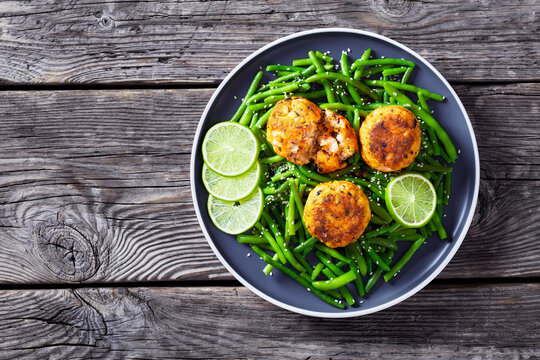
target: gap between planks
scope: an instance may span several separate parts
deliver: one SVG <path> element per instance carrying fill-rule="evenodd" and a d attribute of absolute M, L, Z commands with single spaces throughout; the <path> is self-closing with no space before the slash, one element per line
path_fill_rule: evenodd
<path fill-rule="evenodd" d="M 102 282 L 90 283 L 92 282 L 80 283 L 22 284 L 5 284 L 0 286 L 0 290 L 4 291 L 31 290 L 66 289 L 105 288 L 130 288 L 134 287 L 143 288 L 187 288 L 192 287 L 201 288 L 224 287 L 245 287 L 239 281 L 233 280 L 186 280 L 184 281 L 160 281 L 138 282 Z M 492 277 L 494 278 L 447 278 L 435 279 L 429 283 L 426 287 L 432 286 L 465 287 L 475 287 L 485 285 L 525 284 L 540 284 L 540 277 L 525 277 L 503 278 Z"/>

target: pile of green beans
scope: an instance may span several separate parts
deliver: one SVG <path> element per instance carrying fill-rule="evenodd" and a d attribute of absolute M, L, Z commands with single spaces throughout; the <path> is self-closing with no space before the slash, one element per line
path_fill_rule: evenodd
<path fill-rule="evenodd" d="M 366 296 L 381 277 L 389 282 L 406 264 L 429 236 L 436 233 L 442 240 L 448 237 L 443 225 L 443 206 L 449 203 L 452 168 L 448 165 L 457 159 L 457 152 L 448 135 L 433 116 L 427 102 L 428 100 L 445 101 L 443 96 L 407 83 L 415 67 L 415 63 L 402 59 L 372 58 L 372 50 L 368 48 L 359 59 L 352 62 L 344 51 L 338 61 L 318 51 L 310 51 L 306 58 L 294 60 L 291 65 L 267 65 L 266 72 L 275 72 L 276 78 L 262 85 L 264 72 L 260 71 L 256 74 L 236 113 L 231 120 L 249 127 L 259 140 L 261 147 L 259 162 L 263 170 L 261 185 L 265 199 L 263 214 L 250 234 L 237 235 L 238 242 L 249 245 L 267 265 L 263 270 L 269 276 L 275 267 L 292 278 L 322 300 L 341 309 L 361 303 L 360 298 Z M 266 124 L 276 102 L 294 96 L 310 99 L 322 108 L 339 112 L 347 118 L 357 133 L 362 121 L 373 109 L 394 104 L 400 105 L 412 111 L 420 120 L 422 135 L 421 152 L 410 166 L 397 173 L 383 173 L 370 168 L 362 160 L 358 153 L 351 157 L 347 168 L 321 176 L 312 164 L 299 166 L 291 163 L 276 154 L 266 137 Z M 369 198 L 372 218 L 364 234 L 355 242 L 343 248 L 332 249 L 310 235 L 303 222 L 303 208 L 310 190 L 320 183 L 337 179 L 351 181 L 361 188 Z M 395 221 L 387 211 L 384 202 L 385 187 L 393 177 L 410 170 L 422 174 L 433 182 L 437 195 L 437 213 L 426 226 L 418 229 L 405 228 Z M 398 258 L 395 253 L 403 253 Z"/>

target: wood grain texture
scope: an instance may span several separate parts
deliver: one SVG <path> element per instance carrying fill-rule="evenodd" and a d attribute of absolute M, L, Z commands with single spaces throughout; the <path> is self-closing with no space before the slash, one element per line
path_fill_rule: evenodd
<path fill-rule="evenodd" d="M 105 358 L 207 358 L 337 359 L 364 358 L 400 359 L 437 358 L 482 359 L 537 359 L 540 355 L 539 284 L 511 284 L 506 285 L 454 286 L 429 286 L 405 302 L 379 313 L 352 319 L 317 319 L 285 311 L 261 299 L 245 288 L 103 288 L 97 289 L 0 291 L 0 337 L 0 358 L 68 358 L 72 359 Z"/>
<path fill-rule="evenodd" d="M 289 1 L 191 1 L 187 2 L 97 1 L 15 1 L 0 4 L 0 82 L 12 84 L 148 84 L 218 83 L 239 62 L 258 48 L 282 36 L 308 29 L 324 27 L 347 27 L 372 31 L 392 38 L 403 43 L 427 58 L 451 81 L 516 81 L 537 80 L 540 56 L 539 21 L 540 4 L 536 0 L 506 1 L 387 1 L 379 0 L 356 2 L 309 0 L 294 8 Z"/>
<path fill-rule="evenodd" d="M 3 155 L 0 166 L 0 282 L 5 284 L 151 281 L 178 280 L 232 279 L 209 248 L 198 225 L 191 201 L 189 185 L 189 164 L 192 140 L 199 117 L 213 89 L 192 90 L 66 91 L 0 92 L 0 107 L 3 117 L 0 127 L 0 151 Z M 539 153 L 540 123 L 531 120 L 539 115 L 535 94 L 540 92 L 539 83 L 488 87 L 461 86 L 457 89 L 471 115 L 481 152 L 482 176 L 479 205 L 468 236 L 454 259 L 440 276 L 447 278 L 508 277 L 540 276 L 540 213 L 536 210 L 540 205 Z M 513 113 L 511 123 L 505 115 L 518 102 L 521 110 Z"/>

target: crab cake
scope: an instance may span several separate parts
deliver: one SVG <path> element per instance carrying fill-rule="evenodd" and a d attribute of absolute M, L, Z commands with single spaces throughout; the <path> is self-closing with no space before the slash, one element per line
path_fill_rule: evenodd
<path fill-rule="evenodd" d="M 317 140 L 318 150 L 313 160 L 317 166 L 319 173 L 323 174 L 333 172 L 342 169 L 346 167 L 346 160 L 358 150 L 358 141 L 355 131 L 346 118 L 329 110 L 325 110 L 322 125 L 322 131 Z"/>
<path fill-rule="evenodd" d="M 419 122 L 415 115 L 404 107 L 392 105 L 379 108 L 371 112 L 366 118 L 362 124 L 360 130 L 361 154 L 365 162 L 371 167 L 377 170 L 385 172 L 397 171 L 410 165 L 419 152 L 421 144 L 421 131 Z"/>
<path fill-rule="evenodd" d="M 269 118 L 267 125 L 267 136 L 276 153 L 293 163 L 299 165 L 307 164 L 316 153 L 317 139 L 320 133 L 320 129 L 322 110 L 316 105 L 307 99 L 301 98 L 290 98 L 278 102 L 275 106 Z"/>
<path fill-rule="evenodd" d="M 352 182 L 344 181 L 333 181 L 319 184 L 310 192 L 304 208 L 303 218 L 309 233 L 327 245 L 332 248 L 343 247 L 357 240 L 364 232 L 371 218 L 371 213 L 368 200 L 366 196 L 361 189 Z"/>

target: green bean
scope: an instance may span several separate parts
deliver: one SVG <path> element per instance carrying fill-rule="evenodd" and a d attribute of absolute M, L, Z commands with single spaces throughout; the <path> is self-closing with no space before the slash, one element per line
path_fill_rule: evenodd
<path fill-rule="evenodd" d="M 328 63 L 331 63 L 333 60 L 333 58 L 319 51 L 316 51 L 316 56 L 321 59 Z"/>
<path fill-rule="evenodd" d="M 363 72 L 363 77 L 367 77 L 366 78 L 371 76 L 382 72 L 387 69 L 393 68 L 393 65 L 379 65 L 381 66 L 377 66 L 366 69 Z"/>
<path fill-rule="evenodd" d="M 272 265 L 268 264 L 267 264 L 263 270 L 264 274 L 267 275 L 271 272 L 274 267 Z M 271 258 L 275 261 L 278 261 L 279 258 L 277 254 L 273 254 L 275 255 Z"/>
<path fill-rule="evenodd" d="M 306 91 L 309 90 L 309 84 L 305 83 L 295 82 L 290 85 L 282 87 L 272 89 L 259 93 L 253 95 L 247 100 L 247 104 L 251 104 L 257 101 L 265 98 L 271 95 L 286 93 L 293 92 L 301 88 Z"/>
<path fill-rule="evenodd" d="M 289 236 L 293 236 L 296 233 L 294 224 L 295 216 L 295 203 L 294 205 L 295 200 L 293 192 L 291 190 L 289 197 L 289 204 L 288 202 L 286 217 L 287 231 L 286 231 Z"/>
<path fill-rule="evenodd" d="M 443 200 L 443 204 L 448 205 L 449 201 L 450 194 L 451 190 L 451 175 L 452 174 L 448 173 L 445 175 L 444 186 L 444 190 L 443 194 L 444 194 Z"/>
<path fill-rule="evenodd" d="M 357 240 L 356 242 L 349 244 L 346 248 L 350 250 L 352 256 L 358 265 L 359 271 L 364 277 L 367 273 L 367 263 L 363 255 L 362 249 Z"/>
<path fill-rule="evenodd" d="M 309 178 L 317 181 L 324 182 L 331 181 L 331 178 L 321 175 L 311 170 L 304 165 L 296 165 L 296 169 L 305 176 Z"/>
<path fill-rule="evenodd" d="M 390 223 L 393 219 L 391 215 L 381 206 L 374 201 L 369 201 L 371 211 L 380 217 L 386 222 L 384 223 Z"/>
<path fill-rule="evenodd" d="M 285 229 L 286 225 L 286 223 L 276 205 L 278 204 L 272 204 L 274 205 L 270 206 L 270 210 L 272 214 L 275 218 L 281 228 Z"/>
<path fill-rule="evenodd" d="M 413 228 L 405 228 L 403 229 L 399 229 L 392 232 L 392 235 L 395 236 L 408 235 L 417 234 L 417 229 Z"/>
<path fill-rule="evenodd" d="M 295 93 L 291 96 L 299 96 L 308 99 L 316 99 L 324 97 L 327 93 L 323 90 L 319 90 L 317 91 L 310 92 L 304 93 Z M 289 96 L 281 95 L 273 95 L 264 99 L 265 104 L 266 103 L 275 103 L 279 101 L 284 99 L 289 98 Z"/>
<path fill-rule="evenodd" d="M 422 92 L 421 91 L 417 91 L 418 101 L 420 105 L 423 109 L 424 111 L 429 112 L 430 112 L 430 109 L 428 105 Z"/>
<path fill-rule="evenodd" d="M 364 240 L 364 241 L 361 242 L 361 245 L 368 255 L 376 265 L 385 270 L 388 271 L 391 269 L 389 267 L 381 258 L 369 243 Z"/>
<path fill-rule="evenodd" d="M 409 98 L 394 87 L 388 84 L 385 84 L 384 87 L 391 96 L 395 97 L 397 102 L 401 105 L 407 108 L 413 112 L 417 117 L 421 119 L 430 127 L 434 130 L 438 137 L 441 141 L 451 160 L 454 161 L 457 157 L 457 153 L 455 148 L 448 135 L 445 131 L 431 115 L 425 112 L 422 108 L 418 106 L 413 104 Z"/>
<path fill-rule="evenodd" d="M 321 109 L 326 109 L 342 111 L 357 111 L 359 115 L 365 118 L 369 113 L 361 109 L 360 109 L 353 105 L 348 105 L 341 103 L 323 103 L 319 105 Z"/>
<path fill-rule="evenodd" d="M 293 195 L 294 201 L 298 210 L 299 214 L 303 214 L 303 203 L 298 192 L 298 190 L 296 185 L 293 179 L 289 178 L 288 180 L 291 191 Z"/>
<path fill-rule="evenodd" d="M 364 67 L 363 65 L 361 66 L 357 66 L 356 70 L 354 73 L 354 74 L 353 78 L 357 80 L 361 78 L 363 75 Z M 372 51 L 369 47 L 368 49 L 366 49 L 360 58 L 361 61 L 368 60 L 371 54 L 371 50 Z M 354 71 L 354 69 L 350 69 L 350 71 Z"/>
<path fill-rule="evenodd" d="M 284 264 L 287 260 L 283 252 L 278 244 L 274 238 L 267 229 L 265 229 L 261 223 L 257 222 L 255 226 L 262 234 L 268 241 L 268 243 L 273 247 L 274 251 L 278 256 L 280 261 Z"/>
<path fill-rule="evenodd" d="M 346 52 L 342 52 L 341 61 L 341 71 L 344 76 L 351 77 L 351 76 L 348 64 L 348 56 Z M 354 101 L 355 102 L 360 105 L 364 104 L 363 100 L 360 96 L 357 91 L 352 85 L 348 84 L 347 83 L 347 88 L 352 97 Z"/>
<path fill-rule="evenodd" d="M 245 96 L 242 101 L 240 106 L 237 111 L 233 116 L 230 121 L 231 121 L 235 122 L 239 120 L 244 113 L 247 103 L 248 98 L 252 96 L 255 92 L 263 76 L 263 72 L 259 71 L 255 76 Z"/>
<path fill-rule="evenodd" d="M 383 199 L 384 199 L 384 194 L 382 193 L 382 189 L 376 188 L 378 187 L 374 184 L 362 179 L 349 177 L 346 177 L 345 180 L 348 181 L 352 182 L 358 185 L 363 186 L 368 188 L 379 197 Z"/>
<path fill-rule="evenodd" d="M 373 246 L 374 245 L 381 246 L 387 248 L 391 250 L 397 251 L 398 247 L 396 243 L 390 239 L 386 238 L 374 237 L 376 238 L 371 238 L 367 240 L 369 244 Z"/>
<path fill-rule="evenodd" d="M 293 251 L 298 252 L 300 252 L 310 247 L 312 247 L 319 241 L 318 239 L 314 237 L 311 237 L 304 242 L 300 244 L 296 247 L 293 250 Z"/>
<path fill-rule="evenodd" d="M 437 217 L 442 218 L 443 215 L 442 210 L 443 186 L 440 186 L 436 188 L 436 216 L 439 216 Z"/>
<path fill-rule="evenodd" d="M 312 272 L 313 271 L 311 266 L 305 259 L 302 255 L 298 253 L 293 251 L 292 253 L 299 263 L 301 263 L 304 268 L 309 275 L 311 276 Z"/>
<path fill-rule="evenodd" d="M 357 136 L 358 136 L 360 125 L 360 111 L 359 109 L 355 109 L 353 112 L 353 120 L 352 125 L 355 131 L 356 135 Z"/>
<path fill-rule="evenodd" d="M 312 286 L 320 290 L 326 290 L 335 289 L 345 285 L 354 280 L 356 276 L 352 270 L 351 270 L 346 273 L 342 275 L 329 280 L 323 281 L 313 281 Z"/>
<path fill-rule="evenodd" d="M 337 275 L 341 275 L 345 273 L 343 271 L 338 267 L 323 253 L 319 251 L 315 251 L 315 256 Z"/>
<path fill-rule="evenodd" d="M 385 91 L 383 94 L 383 103 L 389 103 L 389 96 L 387 92 Z M 388 76 L 383 76 L 383 80 L 381 81 L 388 81 Z"/>
<path fill-rule="evenodd" d="M 326 73 L 319 73 L 311 76 L 304 80 L 306 83 L 317 82 L 323 82 L 323 80 L 333 79 L 341 81 L 352 85 L 356 88 L 362 93 L 370 97 L 376 101 L 379 99 L 378 95 L 371 90 L 368 86 L 363 83 L 359 81 L 338 73 L 332 72 L 328 72 Z M 329 103 L 335 102 L 328 99 Z"/>
<path fill-rule="evenodd" d="M 259 113 L 254 113 L 248 126 L 251 128 L 258 121 Z M 264 152 L 264 150 L 261 146 L 261 150 L 263 150 Z M 260 145 L 264 145 L 266 144 L 262 144 Z"/>
<path fill-rule="evenodd" d="M 341 309 L 345 309 L 345 305 L 342 302 L 335 299 L 316 288 L 305 279 L 297 274 L 292 270 L 280 263 L 272 259 L 267 253 L 263 251 L 255 245 L 253 245 L 252 248 L 266 263 L 270 264 L 280 270 L 311 291 L 315 295 L 324 301 L 332 305 Z"/>
<path fill-rule="evenodd" d="M 429 223 L 433 223 L 440 238 L 442 240 L 447 238 L 447 234 L 446 231 L 443 226 L 440 218 L 439 218 L 436 213 L 434 217 L 433 215 L 432 221 Z"/>
<path fill-rule="evenodd" d="M 385 58 L 381 58 L 383 59 L 364 60 L 360 59 L 355 61 L 351 66 L 351 70 L 353 70 L 360 66 L 386 65 L 387 64 L 404 66 L 413 67 L 416 65 L 413 62 L 401 59 Z"/>
<path fill-rule="evenodd" d="M 359 167 L 354 165 L 350 165 L 345 168 L 342 169 L 331 173 L 326 175 L 332 179 L 336 179 L 341 177 L 342 176 L 350 174 L 348 173 L 353 173 L 359 170 L 360 169 Z"/>
<path fill-rule="evenodd" d="M 354 282 L 358 293 L 361 297 L 365 295 L 365 291 L 362 279 L 361 278 L 359 270 L 357 265 L 355 261 L 352 261 L 350 265 L 352 271 L 354 272 L 356 276 Z"/>
<path fill-rule="evenodd" d="M 288 80 L 293 79 L 300 76 L 300 72 L 293 72 L 293 73 L 280 77 L 277 78 L 271 81 L 269 81 L 268 85 L 271 85 L 283 82 Z M 260 92 L 260 89 L 259 90 Z"/>
<path fill-rule="evenodd" d="M 262 188 L 264 194 L 265 190 L 266 189 L 274 189 L 273 192 L 269 192 L 266 194 L 272 195 L 276 194 L 280 194 L 286 190 L 289 186 L 287 182 L 282 183 L 277 189 L 273 187 L 272 188 Z"/>
<path fill-rule="evenodd" d="M 329 255 L 334 258 L 342 261 L 346 263 L 346 264 L 350 264 L 351 260 L 343 255 L 338 251 L 335 249 L 330 248 L 325 245 L 321 244 L 315 244 L 315 248 Z"/>
<path fill-rule="evenodd" d="M 286 171 L 275 175 L 270 178 L 272 182 L 276 182 L 285 178 L 287 178 L 291 176 L 292 174 L 293 173 L 289 170 Z"/>
<path fill-rule="evenodd" d="M 238 243 L 255 244 L 267 244 L 269 243 L 267 239 L 266 238 L 262 236 L 252 235 L 237 235 L 237 239 Z"/>
<path fill-rule="evenodd" d="M 409 68 L 407 67 L 398 67 L 396 68 L 392 68 L 383 70 L 382 74 L 384 75 L 382 76 L 388 76 L 400 74 L 404 72 Z"/>
<path fill-rule="evenodd" d="M 249 107 L 245 109 L 244 113 L 240 119 L 239 122 L 239 124 L 246 126 L 249 124 L 253 115 L 254 111 L 250 109 L 249 110 Z"/>
<path fill-rule="evenodd" d="M 330 84 L 328 80 L 322 80 L 321 83 L 326 93 L 327 101 L 330 102 L 335 102 L 335 97 L 331 89 Z M 325 70 L 316 57 L 314 52 L 312 51 L 311 50 L 308 54 L 313 64 L 316 68 L 316 72 L 319 73 L 323 73 Z"/>
<path fill-rule="evenodd" d="M 405 72 L 402 78 L 401 83 L 405 84 L 407 83 L 410 76 L 414 68 L 414 66 L 410 67 L 405 71 Z"/>
<path fill-rule="evenodd" d="M 321 271 L 325 266 L 323 263 L 318 263 L 313 270 L 312 274 L 311 275 L 311 279 L 313 282 L 317 278 Z"/>
<path fill-rule="evenodd" d="M 383 270 L 382 268 L 377 268 L 376 270 L 368 280 L 366 283 L 365 288 L 366 293 L 368 293 L 372 288 L 378 280 L 382 274 Z"/>
<path fill-rule="evenodd" d="M 397 89 L 403 90 L 416 93 L 420 92 L 426 97 L 433 99 L 437 101 L 443 101 L 444 97 L 438 94 L 436 94 L 428 90 L 424 89 L 418 87 L 413 85 L 400 83 L 400 82 L 384 80 L 367 80 L 364 82 L 368 85 L 374 86 L 385 87 L 385 85 L 390 85 Z M 389 93 L 391 92 L 386 91 Z"/>
<path fill-rule="evenodd" d="M 432 146 L 433 151 L 433 155 L 437 156 L 441 155 L 441 148 L 438 142 L 435 132 L 431 127 L 427 127 L 427 131 L 430 142 Z"/>
<path fill-rule="evenodd" d="M 273 108 L 271 108 L 262 116 L 259 119 L 256 123 L 251 129 L 260 129 L 265 125 L 269 118 L 272 112 Z"/>
<path fill-rule="evenodd" d="M 347 283 L 344 284 L 344 285 L 337 287 L 337 289 L 343 297 L 347 303 L 351 306 L 355 304 L 355 301 L 351 294 L 345 286 Z M 322 270 L 323 274 L 329 279 L 326 281 L 332 281 L 332 280 L 337 278 L 337 277 L 330 269 L 326 268 Z M 328 290 L 332 290 L 330 289 L 325 289 Z"/>
<path fill-rule="evenodd" d="M 420 247 L 425 240 L 426 239 L 422 237 L 414 242 L 411 246 L 388 272 L 386 272 L 383 279 L 387 282 L 402 269 L 405 264 L 410 260 L 412 256 Z"/>
<path fill-rule="evenodd" d="M 409 234 L 405 235 L 392 235 L 388 238 L 394 241 L 415 241 L 424 236 L 426 235 L 418 234 Z"/>
<path fill-rule="evenodd" d="M 369 292 L 378 280 L 382 274 L 383 270 L 383 269 L 379 267 L 372 275 L 368 280 L 365 287 L 366 293 Z M 389 253 L 382 254 L 383 261 L 384 260 L 387 264 L 390 264 L 392 260 L 393 255 L 393 251 Z"/>
<path fill-rule="evenodd" d="M 265 158 L 261 158 L 259 161 L 260 163 L 265 164 L 276 163 L 284 160 L 284 158 L 278 155 L 276 155 L 274 156 Z"/>
<path fill-rule="evenodd" d="M 307 58 L 308 59 L 297 59 L 293 60 L 292 65 L 295 66 L 308 66 L 312 64 L 311 59 Z"/>
<path fill-rule="evenodd" d="M 385 225 L 386 223 L 383 219 L 375 214 L 372 214 L 370 222 L 377 225 Z"/>
<path fill-rule="evenodd" d="M 414 171 L 425 172 L 435 172 L 448 173 L 452 172 L 452 168 L 438 165 L 434 165 L 430 164 L 420 163 L 421 164 L 416 164 L 410 169 Z"/>
<path fill-rule="evenodd" d="M 305 68 L 296 66 L 280 65 L 269 65 L 265 68 L 267 72 L 278 71 L 300 72 L 306 70 Z"/>
<path fill-rule="evenodd" d="M 280 230 L 271 217 L 266 211 L 263 211 L 262 216 L 267 221 L 268 225 L 274 234 L 276 242 L 282 251 L 284 256 L 289 263 L 299 271 L 306 271 L 302 265 L 298 262 L 290 250 L 289 250 L 284 238 L 281 234 Z"/>
<path fill-rule="evenodd" d="M 426 238 L 428 237 L 427 233 L 426 226 L 424 226 L 420 228 L 420 232 L 422 236 Z"/>
<path fill-rule="evenodd" d="M 292 172 L 294 176 L 300 179 L 300 181 L 309 185 L 316 186 L 320 183 L 312 180 L 311 180 L 299 172 L 294 165 L 295 164 L 289 163 L 288 162 L 289 168 Z"/>

